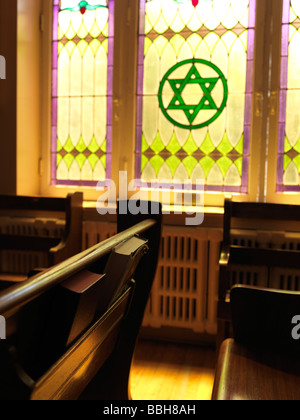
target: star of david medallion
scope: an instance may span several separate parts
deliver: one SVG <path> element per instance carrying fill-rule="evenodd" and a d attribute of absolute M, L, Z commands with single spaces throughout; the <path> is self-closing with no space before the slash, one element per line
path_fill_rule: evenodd
<path fill-rule="evenodd" d="M 167 71 L 161 83 L 158 96 L 160 108 L 167 119 L 176 126 L 186 129 L 199 129 L 209 125 L 217 119 L 225 109 L 228 98 L 228 86 L 226 78 L 220 69 L 214 64 L 208 61 L 201 59 L 192 59 L 179 62 Z"/>

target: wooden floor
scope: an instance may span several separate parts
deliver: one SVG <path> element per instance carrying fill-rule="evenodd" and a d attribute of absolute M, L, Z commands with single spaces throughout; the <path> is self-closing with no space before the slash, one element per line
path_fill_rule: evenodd
<path fill-rule="evenodd" d="M 214 349 L 196 346 L 189 346 L 147 341 L 140 341 L 137 346 L 131 376 L 131 392 L 133 400 L 149 400 L 153 401 L 162 400 L 210 400 L 212 392 L 216 360 L 216 353 Z"/>

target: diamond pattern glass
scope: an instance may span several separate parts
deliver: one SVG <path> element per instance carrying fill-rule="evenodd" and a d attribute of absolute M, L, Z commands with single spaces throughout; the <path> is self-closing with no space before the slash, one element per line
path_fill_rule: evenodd
<path fill-rule="evenodd" d="M 53 0 L 53 34 L 52 132 L 52 185 L 69 185 L 92 186 L 110 177 L 111 158 L 112 74 L 113 44 L 113 18 L 114 0 L 91 0 L 87 1 L 71 0 Z"/>
<path fill-rule="evenodd" d="M 136 165 L 136 177 L 148 183 L 157 180 L 177 184 L 189 179 L 195 182 L 203 178 L 206 191 L 217 191 L 247 193 L 248 185 L 248 169 L 250 134 L 251 106 L 253 87 L 253 72 L 256 0 L 200 0 L 196 3 L 189 0 L 140 0 L 140 17 L 138 75 Z"/>
<path fill-rule="evenodd" d="M 281 78 L 280 101 L 278 136 L 277 186 L 277 192 L 300 192 L 300 121 L 299 117 L 300 99 L 300 80 L 299 78 L 300 68 L 299 44 L 300 40 L 300 0 L 283 0 L 283 7 L 282 38 L 281 61 Z"/>

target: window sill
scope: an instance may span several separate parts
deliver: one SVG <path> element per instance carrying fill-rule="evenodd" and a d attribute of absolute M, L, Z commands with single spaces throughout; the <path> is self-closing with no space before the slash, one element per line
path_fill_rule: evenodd
<path fill-rule="evenodd" d="M 174 206 L 163 206 L 163 224 L 168 225 L 186 225 L 186 219 L 192 217 L 192 213 L 194 213 L 195 208 Z M 96 206 L 96 201 L 85 201 L 83 205 L 84 209 L 84 221 L 104 221 L 110 223 L 116 222 L 116 208 L 111 207 L 107 213 L 101 216 L 97 211 Z M 198 227 L 213 227 L 218 228 L 223 226 L 223 221 L 224 207 L 210 207 L 206 206 L 208 207 L 204 207 L 204 218 L 203 222 Z M 190 226 L 193 228 L 194 226 Z"/>

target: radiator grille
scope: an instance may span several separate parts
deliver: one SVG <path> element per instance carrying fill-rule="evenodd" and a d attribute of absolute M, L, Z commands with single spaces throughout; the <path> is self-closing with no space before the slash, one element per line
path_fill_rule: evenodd
<path fill-rule="evenodd" d="M 63 235 L 65 227 L 65 221 L 57 219 L 31 218 L 20 218 L 0 217 L 0 233 L 5 234 L 28 235 L 33 236 L 38 235 L 59 237 Z M 29 271 L 35 268 L 40 268 L 47 267 L 48 262 L 46 253 L 41 252 L 0 250 L 0 262 L 1 272 L 27 275 Z"/>
<path fill-rule="evenodd" d="M 231 281 L 231 286 L 238 283 L 240 284 L 264 287 L 268 287 L 285 290 L 298 291 L 300 286 L 300 270 L 294 270 L 275 267 L 268 272 L 267 267 L 253 266 L 244 266 L 234 265 L 231 269 L 230 277 Z M 295 232 L 254 231 L 247 230 L 232 230 L 232 244 L 257 248 L 265 248 L 289 250 L 300 250 L 300 235 Z"/>

